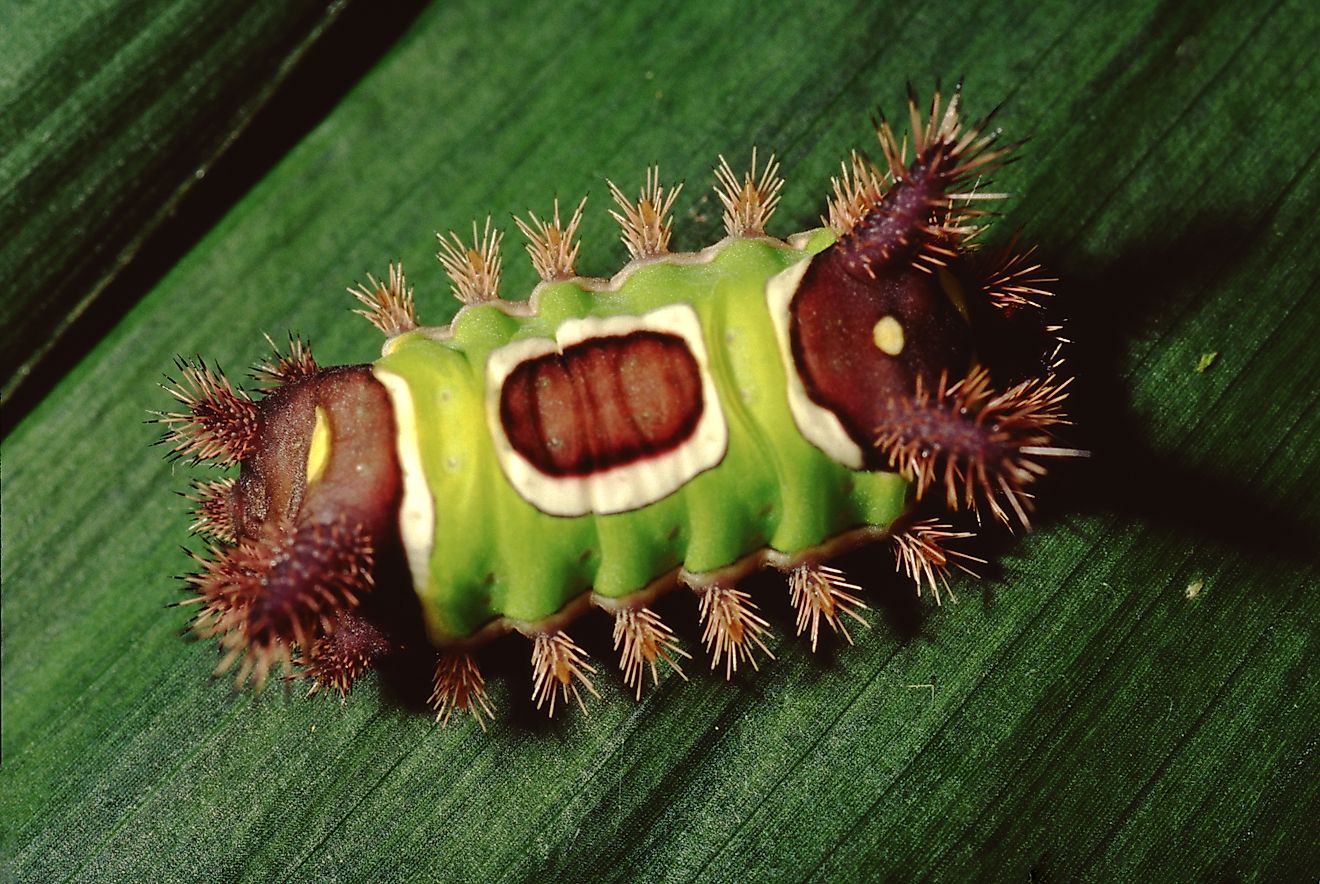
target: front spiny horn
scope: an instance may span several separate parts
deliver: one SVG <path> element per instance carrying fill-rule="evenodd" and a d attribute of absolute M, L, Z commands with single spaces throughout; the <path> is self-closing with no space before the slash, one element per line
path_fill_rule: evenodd
<path fill-rule="evenodd" d="M 277 344 L 267 334 L 265 338 L 272 351 L 271 355 L 253 368 L 252 377 L 259 383 L 268 387 L 280 387 L 313 376 L 319 371 L 310 343 L 289 332 L 287 353 L 282 352 Z"/>
<path fill-rule="evenodd" d="M 248 456 L 255 449 L 260 420 L 257 404 L 240 388 L 235 388 L 218 368 L 213 370 L 200 360 L 195 363 L 177 357 L 176 363 L 182 378 L 179 382 L 167 377 L 169 383 L 161 387 L 186 407 L 186 412 L 156 412 L 155 422 L 165 425 L 168 430 L 159 443 L 171 445 L 171 456 L 191 457 L 194 462 L 213 461 L 222 466 L 233 465 Z"/>

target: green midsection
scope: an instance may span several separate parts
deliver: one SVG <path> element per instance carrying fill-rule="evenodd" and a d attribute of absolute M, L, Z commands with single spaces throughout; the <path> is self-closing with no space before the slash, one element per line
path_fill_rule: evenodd
<path fill-rule="evenodd" d="M 611 599 L 625 597 L 679 566 L 698 573 L 719 569 L 765 546 L 789 554 L 805 551 L 852 527 L 889 525 L 906 507 L 907 484 L 895 474 L 856 472 L 835 463 L 799 435 L 788 408 L 784 373 L 764 295 L 765 280 L 809 254 L 765 241 L 732 240 L 708 263 L 656 263 L 637 269 L 616 292 L 593 293 L 567 281 L 542 288 L 536 317 L 511 317 L 492 305 L 467 308 L 455 322 L 453 340 L 440 342 L 415 332 L 400 338 L 376 366 L 407 381 L 416 412 L 423 472 L 435 503 L 435 538 L 426 585 L 416 587 L 431 639 L 438 643 L 467 637 L 498 616 L 531 623 L 549 617 L 588 588 Z M 564 518 L 545 515 L 521 498 L 500 469 L 486 423 L 483 373 L 488 352 L 519 338 L 552 337 L 557 326 L 569 317 L 642 314 L 678 302 L 691 303 L 701 319 L 710 366 L 730 433 L 725 459 L 661 501 L 625 513 Z M 829 243 L 818 237 L 811 252 Z"/>

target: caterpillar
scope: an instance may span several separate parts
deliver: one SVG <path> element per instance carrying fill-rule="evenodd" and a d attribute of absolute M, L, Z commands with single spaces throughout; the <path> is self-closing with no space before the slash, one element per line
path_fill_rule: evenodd
<path fill-rule="evenodd" d="M 308 344 L 296 336 L 253 371 L 260 389 L 250 394 L 201 359 L 176 361 L 180 376 L 163 385 L 180 406 L 156 414 L 172 457 L 237 469 L 237 475 L 195 482 L 193 531 L 207 542 L 185 584 L 195 632 L 220 642 L 220 667 L 261 685 L 275 669 L 345 695 L 364 672 L 420 645 L 434 670 L 431 702 L 440 721 L 464 710 L 484 726 L 494 714 L 475 652 L 494 637 L 514 630 L 531 640 L 532 699 L 548 711 L 593 692 L 594 667 L 567 627 L 591 608 L 608 613 L 624 682 L 637 696 L 664 664 L 680 674 L 689 654 L 651 606 L 660 594 L 681 586 L 697 595 L 704 646 L 726 676 L 766 655 L 769 624 L 739 581 L 764 567 L 785 573 L 799 632 L 815 646 L 823 627 L 847 637 L 849 621 L 866 624 L 861 590 L 828 562 L 865 544 L 890 543 L 898 570 L 938 599 L 951 567 L 973 572 L 978 559 L 958 547 L 972 535 L 937 510 L 1029 529 L 1033 487 L 1049 458 L 1082 453 L 1056 444 L 1070 382 L 1063 374 L 1061 326 L 1045 324 L 1040 352 L 1004 354 L 1002 329 L 1040 308 L 1054 281 L 1028 251 L 985 257 L 975 243 L 989 219 L 983 180 L 1012 155 L 986 121 L 963 123 L 960 87 L 943 103 L 938 86 L 928 106 L 909 93 L 910 133 L 900 141 L 883 114 L 874 120 L 882 164 L 854 151 L 833 180 L 823 227 L 777 240 L 765 231 L 784 186 L 775 158 L 739 177 L 722 156 L 714 174 L 727 237 L 695 254 L 669 252 L 677 187 L 666 187 L 652 167 L 636 200 L 609 183 L 630 262 L 610 279 L 582 278 L 576 269 L 584 199 L 563 222 L 557 200 L 549 217 L 515 218 L 541 281 L 525 302 L 499 298 L 502 231 L 473 223 L 471 240 L 441 235 L 439 256 L 462 307 L 447 327 L 421 327 L 402 266 L 352 289 L 362 315 L 386 336 L 381 357 L 371 364 L 320 368 Z"/>

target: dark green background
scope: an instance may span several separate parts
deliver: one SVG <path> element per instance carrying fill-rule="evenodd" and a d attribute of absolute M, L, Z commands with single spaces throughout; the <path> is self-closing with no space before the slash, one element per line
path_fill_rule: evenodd
<path fill-rule="evenodd" d="M 0 266 L 4 284 L 3 699 L 0 855 L 6 877 L 22 880 L 355 879 L 516 880 L 545 875 L 666 880 L 841 880 L 859 877 L 1315 880 L 1318 871 L 1316 538 L 1320 535 L 1320 191 L 1317 182 L 1320 16 L 1313 5 L 981 3 L 797 6 L 714 2 L 646 8 L 610 3 L 400 6 L 58 0 L 40 5 L 6 1 L 0 5 Z M 872 148 L 866 117 L 875 104 L 899 110 L 908 77 L 923 91 L 964 73 L 973 114 L 1001 104 L 998 125 L 1029 142 L 997 182 L 1015 193 L 999 226 L 1042 244 L 1075 322 L 1078 436 L 1097 456 L 1054 484 L 1038 532 L 1003 548 L 988 579 L 955 581 L 960 604 L 936 608 L 861 559 L 876 627 L 819 655 L 791 636 L 791 616 L 774 579 L 753 586 L 777 626 L 776 660 L 727 684 L 696 665 L 634 704 L 611 674 L 599 680 L 607 701 L 544 725 L 529 707 L 522 645 L 494 649 L 492 694 L 503 714 L 485 735 L 465 720 L 442 730 L 369 678 L 345 704 L 270 689 L 257 698 L 207 678 L 215 649 L 186 639 L 171 576 L 185 570 L 185 471 L 160 460 L 143 410 L 168 403 L 155 385 L 175 354 L 205 353 L 236 373 L 262 352 L 261 332 L 310 335 L 324 363 L 372 359 L 380 338 L 349 312 L 344 287 L 400 258 L 416 280 L 422 319 L 441 324 L 452 313 L 432 234 L 590 193 L 581 267 L 605 275 L 623 262 L 602 179 L 636 182 L 648 162 L 687 182 L 674 230 L 677 249 L 700 248 L 720 233 L 709 169 L 722 152 L 738 165 L 753 145 L 779 152 L 788 181 L 775 233 L 814 226 L 833 170 L 851 145 Z M 505 291 L 524 292 L 535 278 L 510 235 Z M 678 601 L 670 607 L 686 645 L 699 653 L 696 618 Z M 580 640 L 605 656 L 604 620 L 582 624 Z"/>

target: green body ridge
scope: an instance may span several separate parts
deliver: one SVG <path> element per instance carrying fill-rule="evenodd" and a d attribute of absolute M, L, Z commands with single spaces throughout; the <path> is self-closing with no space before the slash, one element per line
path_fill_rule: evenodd
<path fill-rule="evenodd" d="M 415 586 L 430 639 L 440 646 L 467 638 L 498 617 L 531 624 L 552 616 L 585 591 L 620 600 L 680 567 L 697 574 L 723 568 L 765 547 L 790 555 L 805 552 L 852 528 L 888 526 L 906 510 L 909 484 L 895 473 L 855 471 L 837 463 L 801 436 L 788 407 L 785 374 L 765 296 L 767 279 L 831 244 L 832 234 L 818 230 L 799 249 L 767 239 L 730 239 L 701 256 L 668 256 L 636 267 L 611 291 L 595 291 L 576 280 L 542 284 L 536 316 L 516 316 L 491 303 L 469 306 L 456 318 L 448 341 L 418 330 L 396 338 L 374 368 L 402 377 L 413 399 L 422 469 L 434 504 L 434 538 L 426 584 Z M 691 304 L 700 320 L 711 371 L 728 428 L 728 450 L 722 461 L 661 500 L 624 513 L 562 517 L 544 514 L 520 496 L 500 468 L 485 416 L 485 364 L 489 352 L 521 338 L 553 337 L 556 327 L 570 317 L 638 315 L 675 303 Z"/>

